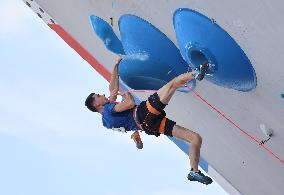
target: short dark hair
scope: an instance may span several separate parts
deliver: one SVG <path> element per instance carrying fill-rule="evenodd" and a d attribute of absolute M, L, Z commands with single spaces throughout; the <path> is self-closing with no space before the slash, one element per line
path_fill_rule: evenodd
<path fill-rule="evenodd" d="M 97 112 L 97 110 L 95 106 L 93 106 L 93 101 L 96 99 L 92 96 L 96 93 L 92 93 L 86 98 L 85 105 L 89 110 L 93 112 Z"/>

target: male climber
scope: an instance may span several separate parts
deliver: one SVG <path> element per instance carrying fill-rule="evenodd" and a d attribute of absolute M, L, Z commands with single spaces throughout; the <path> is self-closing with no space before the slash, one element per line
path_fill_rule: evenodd
<path fill-rule="evenodd" d="M 189 154 L 191 169 L 188 175 L 188 180 L 193 181 L 197 181 L 207 185 L 212 183 L 212 179 L 209 177 L 204 175 L 198 168 L 202 138 L 198 133 L 178 125 L 173 121 L 167 118 L 164 109 L 169 102 L 178 87 L 182 87 L 195 77 L 197 80 L 201 81 L 206 73 L 209 66 L 207 62 L 201 65 L 198 70 L 182 74 L 178 76 L 166 84 L 155 93 L 150 96 L 147 101 L 142 101 L 139 105 L 135 105 L 135 102 L 131 94 L 127 92 L 123 94 L 123 101 L 119 103 L 113 102 L 116 100 L 119 89 L 119 85 L 118 66 L 122 58 L 120 58 L 115 65 L 113 71 L 109 87 L 110 95 L 109 99 L 102 95 L 91 93 L 86 99 L 85 104 L 89 110 L 100 113 L 102 116 L 102 121 L 104 126 L 109 129 L 116 128 L 123 128 L 127 131 L 135 131 L 131 137 L 136 142 L 138 149 L 143 147 L 139 134 L 137 130 L 143 130 L 146 134 L 158 136 L 162 134 L 184 140 L 190 144 L 190 154 Z"/>

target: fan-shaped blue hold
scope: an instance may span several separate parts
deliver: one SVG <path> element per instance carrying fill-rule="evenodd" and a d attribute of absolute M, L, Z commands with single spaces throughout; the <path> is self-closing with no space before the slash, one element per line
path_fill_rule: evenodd
<path fill-rule="evenodd" d="M 158 89 L 178 75 L 186 72 L 191 70 L 183 59 L 178 49 L 168 38 L 168 37 L 150 23 L 134 15 L 123 15 L 119 21 L 119 25 L 121 36 L 121 41 L 126 54 L 126 56 L 119 65 L 119 73 L 122 80 L 129 86 L 134 89 Z M 193 83 L 191 88 L 195 88 L 195 83 Z"/>
<path fill-rule="evenodd" d="M 222 28 L 205 16 L 195 11 L 188 9 L 179 9 L 174 12 L 173 21 L 177 39 L 181 54 L 186 61 L 194 67 L 195 67 L 207 60 L 210 64 L 209 72 L 210 76 L 206 75 L 205 79 L 220 86 L 241 91 L 249 91 L 255 88 L 257 84 L 255 71 L 248 58 L 240 47 L 227 32 L 225 32 Z"/>
<path fill-rule="evenodd" d="M 120 63 L 118 69 L 119 74 L 124 83 L 125 83 L 130 87 L 133 89 L 139 90 L 143 89 L 148 90 L 156 90 L 158 89 L 167 83 L 166 78 L 164 77 L 158 77 L 157 74 L 158 69 L 153 69 L 153 67 L 157 67 L 156 64 L 151 61 L 148 60 L 142 61 L 138 59 L 133 59 L 126 56 Z M 166 74 L 166 71 L 160 70 L 162 71 L 158 70 L 164 75 Z M 172 77 L 171 74 L 170 77 Z"/>
<path fill-rule="evenodd" d="M 91 23 L 94 31 L 98 37 L 102 40 L 105 45 L 107 49 L 114 53 L 119 55 L 123 55 L 125 54 L 121 42 L 113 31 L 112 27 L 105 21 L 102 19 L 94 15 L 91 15 L 90 18 Z"/>

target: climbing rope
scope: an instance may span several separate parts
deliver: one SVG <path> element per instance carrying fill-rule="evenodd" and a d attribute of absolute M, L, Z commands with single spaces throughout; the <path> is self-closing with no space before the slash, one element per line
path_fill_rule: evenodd
<path fill-rule="evenodd" d="M 192 92 L 197 96 L 197 97 L 220 115 L 231 124 L 241 131 L 255 142 L 265 150 L 273 157 L 278 160 L 284 165 L 284 160 L 279 157 L 269 149 L 263 144 L 250 134 L 238 125 L 219 110 L 203 98 L 195 91 Z"/>
<path fill-rule="evenodd" d="M 201 100 L 204 103 L 210 107 L 213 111 L 217 112 L 221 117 L 234 126 L 242 132 L 252 140 L 255 142 L 266 151 L 275 159 L 278 160 L 284 165 L 284 160 L 282 159 L 268 148 L 254 137 L 242 128 L 235 122 L 228 117 L 218 109 L 214 106 L 211 104 L 195 91 L 188 87 L 190 92 L 190 90 L 191 90 L 195 96 Z M 131 89 L 131 90 L 126 91 L 132 93 L 139 92 L 156 92 L 159 90 L 135 90 Z"/>

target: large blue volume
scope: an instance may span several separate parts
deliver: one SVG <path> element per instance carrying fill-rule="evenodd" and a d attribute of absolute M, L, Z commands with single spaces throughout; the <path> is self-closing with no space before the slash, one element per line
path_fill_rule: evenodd
<path fill-rule="evenodd" d="M 180 51 L 183 57 L 193 68 L 206 61 L 210 63 L 209 75 L 206 75 L 205 79 L 217 85 L 241 91 L 249 91 L 255 88 L 257 84 L 255 70 L 244 52 L 231 36 L 218 25 L 207 17 L 193 10 L 184 8 L 176 10 L 173 17 L 173 22 Z"/>
<path fill-rule="evenodd" d="M 170 41 L 168 37 L 150 23 L 136 16 L 127 14 L 122 16 L 119 21 L 119 25 L 121 36 L 121 40 L 126 56 L 121 62 L 119 66 L 119 73 L 122 80 L 130 87 L 134 89 L 158 89 L 175 77 L 181 74 L 191 70 L 183 59 L 177 47 Z M 195 85 L 195 81 L 189 83 L 193 89 Z"/>

